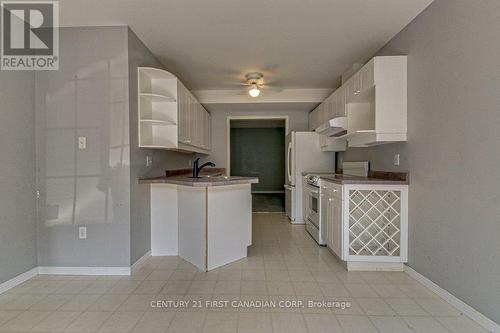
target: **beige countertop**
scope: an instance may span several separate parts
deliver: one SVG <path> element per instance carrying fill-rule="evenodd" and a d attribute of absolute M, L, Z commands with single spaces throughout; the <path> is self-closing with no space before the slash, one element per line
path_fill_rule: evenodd
<path fill-rule="evenodd" d="M 338 174 L 336 175 L 330 175 L 320 176 L 320 178 L 325 180 L 331 182 L 339 184 L 374 184 L 395 185 L 408 185 L 409 183 L 408 179 L 404 180 L 386 179 L 370 177 L 366 177 L 352 176 Z"/>
<path fill-rule="evenodd" d="M 205 176 L 198 178 L 191 178 L 188 176 L 174 176 L 170 177 L 160 176 L 162 177 L 144 178 L 139 179 L 139 184 L 172 184 L 185 186 L 198 187 L 226 186 L 233 185 L 258 183 L 259 179 L 256 177 L 225 176 Z"/>

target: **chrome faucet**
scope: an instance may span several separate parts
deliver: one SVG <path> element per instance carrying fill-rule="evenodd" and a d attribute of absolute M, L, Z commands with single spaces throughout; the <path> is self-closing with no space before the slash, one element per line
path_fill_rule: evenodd
<path fill-rule="evenodd" d="M 210 162 L 205 163 L 198 167 L 200 158 L 198 158 L 194 161 L 192 173 L 192 178 L 199 178 L 199 175 L 202 169 L 207 166 L 215 167 L 216 166 L 214 163 Z"/>

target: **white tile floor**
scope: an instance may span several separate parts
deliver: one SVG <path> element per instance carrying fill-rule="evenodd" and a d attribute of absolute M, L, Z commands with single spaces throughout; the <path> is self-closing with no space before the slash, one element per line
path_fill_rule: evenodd
<path fill-rule="evenodd" d="M 208 273 L 200 272 L 193 266 L 177 257 L 154 257 L 129 277 L 39 276 L 0 296 L 0 332 L 215 332 L 219 333 L 230 332 L 246 333 L 265 332 L 285 333 L 296 332 L 353 332 L 357 333 L 378 332 L 455 332 L 485 332 L 476 324 L 404 273 L 400 272 L 347 272 L 325 248 L 318 247 L 301 226 L 291 226 L 282 214 L 255 214 L 254 219 L 254 244 L 249 250 L 248 258 Z M 277 307 L 205 307 L 205 301 L 276 301 Z M 327 301 L 350 302 L 350 308 L 328 308 L 308 307 L 308 301 Z M 191 301 L 188 308 L 156 308 L 151 306 L 151 301 L 173 301 Z M 303 302 L 304 307 L 279 307 L 280 301 Z"/>

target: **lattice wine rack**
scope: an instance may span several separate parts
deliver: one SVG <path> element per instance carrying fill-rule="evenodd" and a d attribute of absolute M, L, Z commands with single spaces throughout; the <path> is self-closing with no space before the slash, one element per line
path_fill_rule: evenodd
<path fill-rule="evenodd" d="M 354 257 L 368 257 L 380 259 L 389 258 L 406 260 L 406 242 L 407 234 L 406 203 L 407 193 L 401 189 L 393 188 L 390 189 L 381 187 L 376 189 L 372 188 L 352 188 L 348 189 L 348 228 L 348 254 L 351 259 Z"/>

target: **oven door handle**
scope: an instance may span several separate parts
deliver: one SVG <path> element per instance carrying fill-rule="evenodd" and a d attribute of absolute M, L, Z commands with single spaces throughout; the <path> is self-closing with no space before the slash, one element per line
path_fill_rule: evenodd
<path fill-rule="evenodd" d="M 310 192 L 311 193 L 315 194 L 319 194 L 319 190 L 315 187 L 309 184 L 306 184 L 306 190 Z"/>

